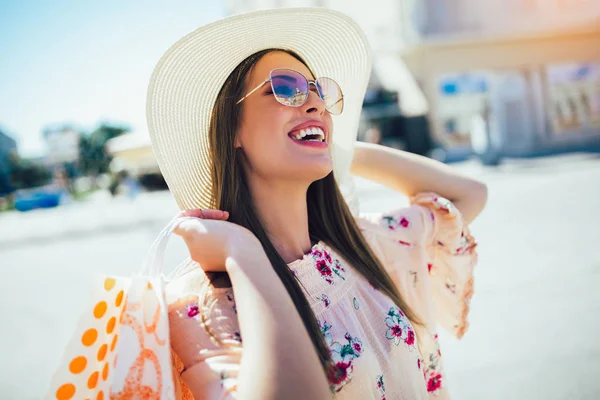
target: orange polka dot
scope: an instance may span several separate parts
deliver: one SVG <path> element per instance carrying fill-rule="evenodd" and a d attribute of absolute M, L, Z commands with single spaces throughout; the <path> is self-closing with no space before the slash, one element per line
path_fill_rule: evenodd
<path fill-rule="evenodd" d="M 94 316 L 99 319 L 103 317 L 106 312 L 107 308 L 107 304 L 105 301 L 101 301 L 97 303 L 94 309 Z"/>
<path fill-rule="evenodd" d="M 82 336 L 82 344 L 85 346 L 90 346 L 94 344 L 97 338 L 98 334 L 97 330 L 92 328 L 86 331 Z"/>
<path fill-rule="evenodd" d="M 115 326 L 116 320 L 116 318 L 115 317 L 111 317 L 106 326 L 106 331 L 109 335 L 110 334 L 113 332 Z"/>
<path fill-rule="evenodd" d="M 118 335 L 114 334 L 116 335 L 114 336 L 110 347 L 110 351 L 114 351 L 115 348 L 117 344 L 118 339 Z"/>
<path fill-rule="evenodd" d="M 115 286 L 116 282 L 117 281 L 113 278 L 106 278 L 104 282 L 104 286 L 105 290 L 109 291 Z"/>
<path fill-rule="evenodd" d="M 74 395 L 76 390 L 74 385 L 70 383 L 66 383 L 68 384 L 63 384 L 56 392 L 56 398 L 59 400 L 67 400 L 71 399 Z"/>
<path fill-rule="evenodd" d="M 119 307 L 121 305 L 124 295 L 124 291 L 122 290 L 117 294 L 115 302 L 116 307 Z"/>
<path fill-rule="evenodd" d="M 108 362 L 106 363 L 105 364 L 102 373 L 102 379 L 106 381 L 106 380 L 108 376 L 109 370 L 109 366 Z"/>
<path fill-rule="evenodd" d="M 87 385 L 89 389 L 95 389 L 98 381 L 99 373 L 100 372 L 96 371 L 92 373 L 88 379 Z"/>
<path fill-rule="evenodd" d="M 69 369 L 71 373 L 76 374 L 78 374 L 82 372 L 85 368 L 87 364 L 87 360 L 84 356 L 81 356 L 74 358 L 69 365 Z"/>
<path fill-rule="evenodd" d="M 107 351 L 107 344 L 103 344 L 100 348 L 98 352 L 97 357 L 98 361 L 103 361 L 106 355 Z"/>
<path fill-rule="evenodd" d="M 113 367 L 116 367 L 117 363 L 118 354 L 117 356 L 116 354 L 113 362 Z"/>
<path fill-rule="evenodd" d="M 72 399 L 75 394 L 75 386 L 71 383 L 66 383 L 57 389 L 56 394 L 56 398 L 59 400 L 67 400 Z"/>
<path fill-rule="evenodd" d="M 99 391 L 99 393 L 97 395 L 96 400 L 102 400 L 104 399 L 104 395 L 103 391 Z"/>

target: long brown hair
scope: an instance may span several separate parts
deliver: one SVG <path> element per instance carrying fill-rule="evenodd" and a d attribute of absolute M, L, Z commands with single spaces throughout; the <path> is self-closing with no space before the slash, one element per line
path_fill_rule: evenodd
<path fill-rule="evenodd" d="M 286 50 L 268 49 L 253 54 L 240 63 L 225 82 L 217 98 L 210 124 L 210 143 L 212 163 L 213 196 L 215 208 L 230 212 L 229 221 L 245 227 L 254 233 L 261 243 L 275 271 L 288 291 L 317 351 L 322 365 L 326 373 L 332 373 L 330 351 L 324 340 L 319 324 L 299 283 L 273 245 L 260 222 L 253 205 L 245 199 L 251 198 L 249 188 L 244 174 L 242 150 L 235 147 L 235 140 L 241 121 L 241 105 L 236 105 L 237 99 L 241 98 L 246 88 L 246 80 L 255 64 L 266 54 L 272 51 L 284 51 L 306 64 L 297 54 Z M 377 289 L 391 298 L 396 305 L 401 308 L 410 320 L 418 323 L 417 319 L 402 297 L 381 263 L 366 242 L 339 189 L 332 172 L 324 178 L 312 183 L 307 192 L 307 200 L 310 238 L 314 241 L 322 241 L 337 251 L 365 278 Z"/>

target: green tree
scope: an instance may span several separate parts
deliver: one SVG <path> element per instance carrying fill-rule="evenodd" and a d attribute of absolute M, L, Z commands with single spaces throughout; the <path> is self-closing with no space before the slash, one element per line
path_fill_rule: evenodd
<path fill-rule="evenodd" d="M 109 165 L 112 158 L 106 151 L 105 145 L 108 140 L 126 133 L 130 130 L 128 127 L 102 124 L 89 134 L 82 134 L 79 147 L 80 156 L 79 165 L 79 169 L 86 175 L 90 175 L 94 176 L 101 173 L 105 173 L 109 171 Z"/>
<path fill-rule="evenodd" d="M 10 178 L 10 184 L 15 189 L 25 189 L 44 185 L 49 183 L 52 175 L 49 169 L 41 165 L 35 163 L 31 161 L 20 158 L 18 154 L 14 151 L 9 158 Z"/>

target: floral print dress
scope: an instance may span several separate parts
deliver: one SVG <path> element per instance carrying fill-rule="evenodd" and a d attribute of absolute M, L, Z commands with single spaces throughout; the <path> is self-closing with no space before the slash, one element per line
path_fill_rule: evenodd
<path fill-rule="evenodd" d="M 420 319 L 422 325 L 413 325 L 406 316 L 387 296 L 377 290 L 334 249 L 322 242 L 317 243 L 303 258 L 287 264 L 299 281 L 319 322 L 334 363 L 327 376 L 333 397 L 339 399 L 443 399 L 448 397 L 437 333 L 437 324 L 441 325 L 460 339 L 468 328 L 467 317 L 473 284 L 472 273 L 476 260 L 475 243 L 456 208 L 447 200 L 429 192 L 412 197 L 410 206 L 380 215 L 362 215 L 357 221 L 363 235 L 394 281 L 404 299 Z M 218 341 L 206 338 L 206 380 L 221 380 L 222 398 L 236 398 L 236 380 L 242 344 L 236 317 L 235 300 L 231 289 L 215 289 L 207 306 L 209 318 L 203 322 Z M 167 287 L 168 302 L 173 301 L 183 293 L 200 292 L 204 280 L 201 270 L 191 264 L 180 268 Z M 178 398 L 194 399 L 181 380 L 178 385 Z M 175 372 L 181 372 L 182 367 L 174 354 Z M 188 315 L 194 319 L 198 310 L 190 309 Z"/>

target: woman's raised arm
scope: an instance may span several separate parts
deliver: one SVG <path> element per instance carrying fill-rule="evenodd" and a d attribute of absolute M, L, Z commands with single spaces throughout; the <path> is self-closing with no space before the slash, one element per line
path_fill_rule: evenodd
<path fill-rule="evenodd" d="M 404 151 L 370 143 L 356 142 L 351 172 L 355 175 L 375 181 L 409 196 L 413 196 L 422 192 L 433 192 L 452 201 L 463 216 L 464 222 L 469 223 L 475 219 L 483 209 L 487 200 L 487 186 L 483 183 L 471 178 L 464 176 L 451 167 L 438 161 Z"/>

